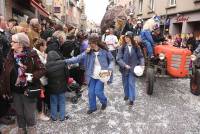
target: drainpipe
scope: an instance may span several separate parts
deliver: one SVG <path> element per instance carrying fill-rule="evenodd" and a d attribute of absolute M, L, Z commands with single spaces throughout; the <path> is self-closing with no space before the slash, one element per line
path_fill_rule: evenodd
<path fill-rule="evenodd" d="M 3 16 L 5 16 L 5 0 L 0 0 L 0 14 Z"/>
<path fill-rule="evenodd" d="M 164 26 L 163 33 L 163 37 L 165 35 L 165 31 L 166 25 L 165 24 L 167 20 L 167 9 L 165 8 L 166 13 L 165 16 Z"/>

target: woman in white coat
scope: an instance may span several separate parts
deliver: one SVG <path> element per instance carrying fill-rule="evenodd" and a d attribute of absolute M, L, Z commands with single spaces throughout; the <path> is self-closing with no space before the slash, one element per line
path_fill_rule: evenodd
<path fill-rule="evenodd" d="M 45 65 L 47 61 L 47 54 L 45 52 L 47 47 L 46 45 L 46 41 L 40 38 L 35 38 L 34 41 L 34 48 L 33 48 L 37 53 L 42 63 Z M 46 96 L 40 96 L 39 100 L 38 98 L 38 103 L 39 119 L 40 119 L 44 121 L 48 121 L 50 118 L 45 115 L 44 112 L 44 101 L 45 99 L 48 103 L 48 97 Z M 40 81 L 43 87 L 44 87 L 48 84 L 47 82 L 47 78 L 44 76 L 40 78 Z"/>

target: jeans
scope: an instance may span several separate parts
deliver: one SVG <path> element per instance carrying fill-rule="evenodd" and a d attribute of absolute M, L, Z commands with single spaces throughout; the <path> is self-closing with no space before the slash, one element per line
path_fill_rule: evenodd
<path fill-rule="evenodd" d="M 147 49 L 147 54 L 149 58 L 153 55 L 153 47 L 154 47 L 149 41 L 145 40 L 144 42 L 145 46 Z"/>
<path fill-rule="evenodd" d="M 111 52 L 116 62 L 116 60 L 117 50 L 112 50 L 109 52 Z"/>
<path fill-rule="evenodd" d="M 131 74 L 130 70 L 128 74 L 122 74 L 122 79 L 124 91 L 125 96 L 129 98 L 130 101 L 134 101 L 135 99 L 136 94 L 135 87 L 135 78 L 133 74 L 132 72 Z"/>
<path fill-rule="evenodd" d="M 107 99 L 104 94 L 104 83 L 97 79 L 95 79 L 91 78 L 91 79 L 88 86 L 89 90 L 88 92 L 89 100 L 89 109 L 92 110 L 96 110 L 96 96 L 97 96 L 101 104 L 106 105 L 107 105 Z"/>
<path fill-rule="evenodd" d="M 65 94 L 63 93 L 60 94 L 50 95 L 50 104 L 51 118 L 54 120 L 58 119 L 57 118 L 57 112 L 59 112 L 60 116 L 60 120 L 64 120 L 65 116 Z"/>

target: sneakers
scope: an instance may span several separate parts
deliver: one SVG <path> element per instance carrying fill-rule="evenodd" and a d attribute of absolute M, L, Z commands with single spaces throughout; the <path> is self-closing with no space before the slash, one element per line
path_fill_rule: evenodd
<path fill-rule="evenodd" d="M 127 101 L 128 99 L 127 95 L 126 97 L 125 95 L 124 100 Z"/>
<path fill-rule="evenodd" d="M 89 110 L 88 109 L 87 114 L 90 114 L 96 111 L 98 109 L 93 109 L 95 110 Z"/>
<path fill-rule="evenodd" d="M 49 121 L 51 119 L 49 117 L 42 113 L 39 115 L 39 119 L 43 121 Z"/>
<path fill-rule="evenodd" d="M 51 121 L 55 122 L 56 121 L 58 120 L 51 117 Z"/>
<path fill-rule="evenodd" d="M 64 118 L 65 119 L 60 119 L 61 122 L 69 119 L 70 118 L 67 114 Z"/>
<path fill-rule="evenodd" d="M 90 114 L 96 111 L 98 109 L 93 109 L 95 110 L 89 110 L 88 109 L 87 114 Z M 102 104 L 101 109 L 101 110 L 105 110 L 107 106 L 107 104 Z"/>
<path fill-rule="evenodd" d="M 102 104 L 101 109 L 101 110 L 105 110 L 107 106 L 106 104 Z"/>
<path fill-rule="evenodd" d="M 129 106 L 133 106 L 134 102 L 133 101 L 129 101 Z"/>

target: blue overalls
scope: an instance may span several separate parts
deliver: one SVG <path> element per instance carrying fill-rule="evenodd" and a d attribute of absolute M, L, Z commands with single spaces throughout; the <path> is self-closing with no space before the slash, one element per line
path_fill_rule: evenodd
<path fill-rule="evenodd" d="M 147 54 L 149 58 L 152 56 L 153 56 L 153 52 L 154 42 L 152 37 L 151 32 L 150 30 L 142 30 L 141 33 L 141 37 L 142 41 L 147 49 Z"/>

